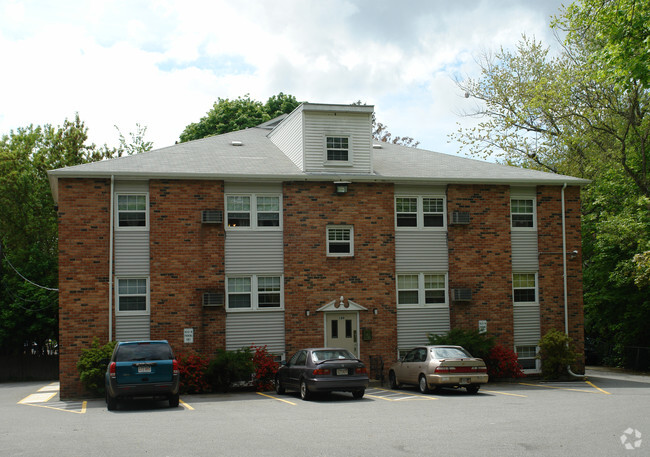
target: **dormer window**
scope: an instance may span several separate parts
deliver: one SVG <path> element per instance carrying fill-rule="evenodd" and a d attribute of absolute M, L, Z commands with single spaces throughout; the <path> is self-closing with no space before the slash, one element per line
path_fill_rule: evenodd
<path fill-rule="evenodd" d="M 327 159 L 328 163 L 329 162 L 349 163 L 349 137 L 341 137 L 329 136 L 326 137 Z"/>

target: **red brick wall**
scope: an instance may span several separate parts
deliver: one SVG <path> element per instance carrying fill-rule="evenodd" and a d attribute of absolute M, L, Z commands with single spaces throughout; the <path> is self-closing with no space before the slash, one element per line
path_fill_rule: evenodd
<path fill-rule="evenodd" d="M 225 307 L 202 307 L 202 294 L 207 291 L 217 290 L 223 292 L 225 278 L 224 255 L 225 232 L 223 224 L 201 224 L 201 211 L 207 209 L 224 209 L 223 181 L 176 181 L 150 180 L 150 277 L 151 339 L 168 339 L 176 353 L 180 354 L 197 351 L 209 356 L 218 348 L 225 348 Z M 183 338 L 184 328 L 194 328 L 194 344 L 185 344 Z"/>
<path fill-rule="evenodd" d="M 395 265 L 393 184 L 351 183 L 347 194 L 338 196 L 334 192 L 334 186 L 331 182 L 317 183 L 290 182 L 284 184 L 283 196 L 284 214 L 285 307 L 286 347 L 289 354 L 302 347 L 324 345 L 324 321 L 322 313 L 315 313 L 316 309 L 342 296 L 368 309 L 359 312 L 360 326 L 372 328 L 372 341 L 361 341 L 361 357 L 368 364 L 370 355 L 381 355 L 384 361 L 393 360 L 396 352 Z M 354 225 L 354 257 L 346 258 L 326 257 L 326 227 L 331 224 Z M 305 317 L 305 310 L 310 310 L 311 316 Z M 377 316 L 371 311 L 375 308 L 379 309 Z"/>
<path fill-rule="evenodd" d="M 81 395 L 83 391 L 76 367 L 82 349 L 90 347 L 94 337 L 99 339 L 100 344 L 105 344 L 108 340 L 108 308 L 110 189 L 110 181 L 105 179 L 59 179 L 58 226 L 59 248 L 59 378 L 61 385 L 60 395 L 62 399 Z"/>
<path fill-rule="evenodd" d="M 539 239 L 539 292 L 542 336 L 552 328 L 565 332 L 565 312 L 564 308 L 562 219 L 561 186 L 540 186 L 537 190 L 537 216 Z M 580 188 L 574 186 L 565 188 L 566 232 L 569 333 L 574 342 L 579 353 L 584 352 L 584 323 L 583 304 L 580 193 Z"/>
<path fill-rule="evenodd" d="M 449 289 L 460 288 L 471 288 L 473 299 L 469 302 L 450 302 L 451 328 L 478 329 L 478 320 L 487 320 L 488 332 L 497 337 L 498 342 L 512 348 L 513 342 L 512 276 L 510 224 L 510 186 L 480 185 L 449 185 L 447 189 L 448 209 L 449 218 L 454 211 L 469 212 L 471 220 L 468 225 L 448 225 L 449 271 Z"/>

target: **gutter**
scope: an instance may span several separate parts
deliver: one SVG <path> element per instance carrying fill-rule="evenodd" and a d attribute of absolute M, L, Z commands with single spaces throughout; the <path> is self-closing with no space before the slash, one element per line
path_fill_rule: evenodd
<path fill-rule="evenodd" d="M 563 255 L 563 295 L 564 303 L 565 325 L 565 333 L 569 338 L 568 309 L 568 289 L 567 266 L 566 230 L 565 190 L 568 184 L 565 182 L 561 190 L 561 196 L 562 228 L 562 239 L 563 247 L 562 251 Z M 580 375 L 573 372 L 570 365 L 567 365 L 567 372 L 572 377 L 584 379 L 585 375 Z"/>

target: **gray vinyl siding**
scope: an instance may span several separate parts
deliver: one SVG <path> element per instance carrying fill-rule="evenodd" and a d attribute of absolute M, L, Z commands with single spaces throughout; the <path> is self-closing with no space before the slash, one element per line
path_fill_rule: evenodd
<path fill-rule="evenodd" d="M 285 338 L 284 311 L 279 312 L 257 312 L 235 313 L 227 313 L 226 320 L 226 350 L 235 350 L 245 347 L 249 347 L 253 345 L 260 346 L 266 345 L 269 352 L 273 354 L 283 354 L 285 351 Z"/>
<path fill-rule="evenodd" d="M 150 339 L 150 315 L 136 315 L 132 316 L 124 315 L 118 315 L 116 318 L 115 339 L 118 341 L 123 341 L 146 340 Z"/>
<path fill-rule="evenodd" d="M 115 250 L 114 267 L 116 276 L 148 276 L 150 272 L 149 231 L 114 231 L 115 239 Z"/>
<path fill-rule="evenodd" d="M 114 189 L 115 193 L 149 193 L 149 185 L 148 181 L 115 181 L 114 185 Z"/>
<path fill-rule="evenodd" d="M 304 112 L 304 171 L 311 172 L 325 171 L 332 172 L 357 173 L 372 173 L 371 155 L 372 143 L 370 114 L 315 112 Z M 326 166 L 326 136 L 349 136 L 349 145 L 352 162 L 351 166 Z"/>
<path fill-rule="evenodd" d="M 396 231 L 395 236 L 396 272 L 429 271 L 448 271 L 448 256 L 447 235 L 447 231 Z"/>
<path fill-rule="evenodd" d="M 450 319 L 448 307 L 437 307 L 437 308 L 397 309 L 397 327 L 398 349 L 407 349 L 417 345 L 428 344 L 427 334 L 442 334 L 450 331 Z"/>
<path fill-rule="evenodd" d="M 276 273 L 281 274 L 283 270 L 283 233 L 279 231 L 227 231 L 225 243 L 225 264 L 226 274 Z"/>
<path fill-rule="evenodd" d="M 303 119 L 301 111 L 296 111 L 284 121 L 280 127 L 270 132 L 269 139 L 298 167 L 302 170 L 304 165 L 303 146 Z"/>
<path fill-rule="evenodd" d="M 537 272 L 539 268 L 538 249 L 538 233 L 535 231 L 528 231 L 524 232 L 520 231 L 512 231 L 511 235 L 512 251 L 512 267 L 513 271 Z"/>
<path fill-rule="evenodd" d="M 538 304 L 515 305 L 513 313 L 514 327 L 514 342 L 515 346 L 530 345 L 537 345 L 541 337 L 540 322 L 540 309 Z"/>
<path fill-rule="evenodd" d="M 439 186 L 431 185 L 433 186 L 411 185 L 395 185 L 395 196 L 416 196 L 421 195 L 425 196 L 442 197 L 446 196 L 446 186 Z"/>

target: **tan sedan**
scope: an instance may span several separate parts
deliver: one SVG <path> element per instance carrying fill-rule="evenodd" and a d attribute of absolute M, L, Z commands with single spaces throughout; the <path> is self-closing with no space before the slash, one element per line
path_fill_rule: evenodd
<path fill-rule="evenodd" d="M 417 385 L 421 393 L 427 393 L 432 389 L 437 389 L 441 387 L 464 387 L 469 393 L 474 394 L 479 391 L 480 385 L 488 382 L 487 368 L 483 360 L 479 358 L 473 358 L 466 350 L 459 346 L 421 346 L 410 350 L 405 357 L 392 365 L 389 370 L 389 378 L 391 389 L 397 389 L 403 384 Z"/>

